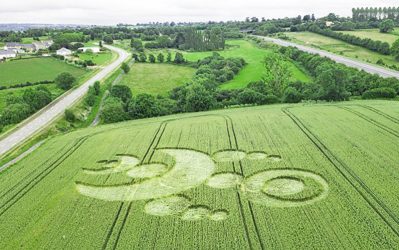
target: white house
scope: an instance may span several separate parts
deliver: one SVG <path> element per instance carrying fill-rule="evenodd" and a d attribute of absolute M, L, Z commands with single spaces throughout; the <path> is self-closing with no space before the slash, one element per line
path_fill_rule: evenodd
<path fill-rule="evenodd" d="M 1 60 L 9 58 L 15 58 L 17 55 L 15 51 L 13 50 L 0 50 L 0 60 Z"/>
<path fill-rule="evenodd" d="M 68 49 L 64 48 L 62 48 L 56 51 L 57 56 L 58 55 L 63 56 L 68 56 L 72 55 L 72 51 Z"/>
<path fill-rule="evenodd" d="M 81 47 L 83 48 L 79 48 L 78 50 L 84 52 L 92 51 L 90 52 L 94 53 L 98 53 L 100 52 L 100 48 L 98 47 Z"/>
<path fill-rule="evenodd" d="M 33 42 L 33 46 L 34 46 L 36 51 L 40 50 L 41 49 L 48 49 L 54 42 L 51 40 L 47 40 L 49 41 L 37 41 Z"/>

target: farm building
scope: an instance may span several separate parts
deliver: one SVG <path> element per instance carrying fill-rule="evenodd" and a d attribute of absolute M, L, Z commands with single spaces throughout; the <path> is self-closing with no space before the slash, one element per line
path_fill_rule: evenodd
<path fill-rule="evenodd" d="M 93 53 L 98 53 L 100 52 L 100 48 L 98 47 L 82 47 L 84 48 L 80 48 L 77 50 L 84 52 L 89 52 L 89 51 Z"/>
<path fill-rule="evenodd" d="M 13 43 L 6 43 L 6 45 L 4 47 L 5 50 L 22 50 L 30 52 L 32 52 L 36 50 L 34 45 L 33 44 L 29 44 Z"/>
<path fill-rule="evenodd" d="M 68 49 L 64 48 L 62 48 L 56 51 L 57 56 L 58 55 L 63 56 L 67 56 L 72 55 L 72 51 Z"/>
<path fill-rule="evenodd" d="M 14 50 L 0 50 L 0 60 L 6 59 L 9 58 L 14 58 L 18 55 L 17 54 Z"/>
<path fill-rule="evenodd" d="M 48 49 L 54 42 L 51 40 L 47 40 L 49 41 L 41 41 L 33 42 L 33 46 L 34 46 L 36 51 L 43 49 Z"/>

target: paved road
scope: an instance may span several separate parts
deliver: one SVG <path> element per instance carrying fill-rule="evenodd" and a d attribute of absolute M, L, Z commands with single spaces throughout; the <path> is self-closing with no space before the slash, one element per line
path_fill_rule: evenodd
<path fill-rule="evenodd" d="M 314 54 L 318 54 L 322 56 L 327 57 L 339 63 L 341 63 L 351 67 L 366 71 L 366 72 L 379 75 L 386 78 L 389 77 L 394 77 L 399 79 L 399 72 L 375 65 L 373 65 L 357 61 L 352 59 L 337 55 L 332 53 L 317 49 L 301 45 L 283 40 L 267 37 L 259 36 L 255 36 L 257 37 L 276 44 L 287 47 L 289 46 L 298 48 L 300 50 L 310 53 Z"/>
<path fill-rule="evenodd" d="M 81 98 L 85 95 L 88 90 L 89 86 L 93 85 L 95 81 L 99 81 L 106 77 L 110 73 L 115 69 L 120 66 L 121 63 L 126 60 L 129 56 L 128 52 L 118 48 L 111 46 L 104 45 L 105 47 L 118 53 L 120 57 L 115 61 L 104 68 L 100 72 L 76 89 L 74 90 L 64 97 L 50 104 L 48 108 L 44 110 L 41 114 L 36 117 L 22 126 L 0 141 L 0 156 L 6 153 L 23 142 L 42 129 L 56 118 L 64 113 L 65 109 L 70 107 Z"/>

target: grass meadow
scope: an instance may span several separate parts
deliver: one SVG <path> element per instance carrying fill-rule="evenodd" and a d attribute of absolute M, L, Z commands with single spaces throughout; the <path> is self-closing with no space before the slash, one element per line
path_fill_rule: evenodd
<path fill-rule="evenodd" d="M 7 86 L 20 83 L 32 82 L 36 82 L 46 80 L 54 80 L 58 74 L 65 72 L 69 72 L 77 78 L 84 76 L 88 71 L 84 70 L 84 69 L 69 65 L 62 61 L 50 57 L 48 58 L 37 58 L 27 59 L 8 61 L 4 63 L 0 63 L 0 86 Z"/>

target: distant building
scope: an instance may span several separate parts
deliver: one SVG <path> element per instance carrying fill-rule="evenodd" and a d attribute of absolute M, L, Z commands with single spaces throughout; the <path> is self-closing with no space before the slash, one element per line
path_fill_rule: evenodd
<path fill-rule="evenodd" d="M 84 52 L 92 51 L 90 52 L 94 53 L 98 53 L 100 52 L 100 48 L 98 47 L 82 47 L 84 48 L 80 48 L 77 50 Z"/>
<path fill-rule="evenodd" d="M 63 56 L 68 56 L 72 55 L 72 51 L 68 49 L 64 48 L 62 48 L 56 51 L 57 56 L 58 55 Z"/>
<path fill-rule="evenodd" d="M 18 55 L 17 54 L 14 50 L 0 50 L 0 60 L 6 59 L 9 58 L 14 58 Z"/>
<path fill-rule="evenodd" d="M 4 47 L 5 50 L 13 50 L 17 51 L 22 49 L 22 50 L 26 51 L 31 52 L 35 51 L 35 46 L 32 44 L 24 44 L 12 42 L 13 43 L 6 43 L 6 45 Z"/>
<path fill-rule="evenodd" d="M 326 27 L 330 27 L 334 25 L 334 22 L 329 21 L 325 21 L 327 22 L 325 23 Z"/>
<path fill-rule="evenodd" d="M 54 42 L 51 40 L 47 40 L 49 41 L 37 41 L 33 42 L 33 46 L 34 46 L 36 51 L 40 50 L 44 50 L 49 48 Z"/>

